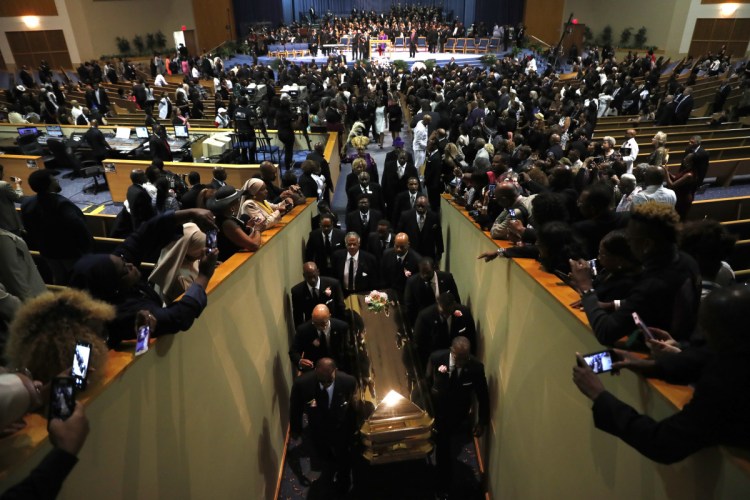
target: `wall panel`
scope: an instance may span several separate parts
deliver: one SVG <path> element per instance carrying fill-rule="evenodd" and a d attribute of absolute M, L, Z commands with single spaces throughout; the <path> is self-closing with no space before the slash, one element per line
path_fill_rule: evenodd
<path fill-rule="evenodd" d="M 563 12 L 564 3 L 554 0 L 527 0 L 524 15 L 524 22 L 527 28 L 527 34 L 535 36 L 553 46 L 558 43 L 561 33 L 563 23 L 567 20 L 567 13 Z"/>
<path fill-rule="evenodd" d="M 30 15 L 43 16 L 56 16 L 58 12 L 55 4 L 55 0 L 2 0 L 0 3 L 0 17 L 13 17 Z"/>

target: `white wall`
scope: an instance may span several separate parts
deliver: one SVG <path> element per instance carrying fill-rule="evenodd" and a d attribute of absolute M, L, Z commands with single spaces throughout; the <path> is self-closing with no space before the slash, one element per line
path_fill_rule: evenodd
<path fill-rule="evenodd" d="M 62 30 L 64 34 L 71 61 L 75 64 L 81 60 L 80 54 L 74 31 L 65 4 L 65 0 L 55 0 L 58 16 L 39 16 L 40 25 L 32 31 L 58 30 Z M 20 17 L 4 17 L 0 19 L 0 50 L 6 63 L 11 70 L 15 65 L 15 61 L 5 32 L 27 31 L 31 31 L 22 21 Z"/>
<path fill-rule="evenodd" d="M 692 38 L 696 20 L 700 18 L 750 18 L 750 4 L 739 4 L 735 13 L 730 16 L 723 16 L 720 9 L 721 4 L 701 4 L 700 0 L 691 0 L 689 9 L 686 20 L 684 24 L 684 29 L 679 48 L 680 53 L 685 54 L 688 52 Z M 750 45 L 746 48 L 746 52 L 750 49 Z"/>

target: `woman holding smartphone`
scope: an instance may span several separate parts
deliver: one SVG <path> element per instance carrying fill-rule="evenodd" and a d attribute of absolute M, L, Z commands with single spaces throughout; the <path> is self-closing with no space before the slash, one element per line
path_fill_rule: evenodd
<path fill-rule="evenodd" d="M 294 205 L 293 199 L 289 198 L 284 199 L 281 203 L 277 204 L 270 203 L 267 199 L 268 191 L 264 181 L 258 178 L 254 178 L 247 180 L 243 186 L 238 217 L 243 218 L 247 217 L 250 220 L 257 220 L 256 225 L 261 225 L 266 229 L 273 227 L 279 223 L 284 214 L 288 213 Z"/>

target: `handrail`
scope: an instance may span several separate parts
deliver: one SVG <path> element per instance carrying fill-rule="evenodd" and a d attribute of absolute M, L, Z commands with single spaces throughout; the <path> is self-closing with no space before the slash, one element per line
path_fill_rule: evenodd
<path fill-rule="evenodd" d="M 548 48 L 552 48 L 552 46 L 548 43 L 540 39 L 533 35 L 529 34 L 527 36 L 535 40 L 543 45 Z"/>

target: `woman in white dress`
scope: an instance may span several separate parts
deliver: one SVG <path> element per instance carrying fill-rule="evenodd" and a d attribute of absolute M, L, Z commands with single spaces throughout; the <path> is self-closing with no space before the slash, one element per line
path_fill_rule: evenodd
<path fill-rule="evenodd" d="M 384 148 L 383 147 L 384 135 L 387 127 L 386 123 L 386 104 L 385 99 L 381 98 L 375 111 L 375 128 L 377 135 L 377 139 L 380 149 Z"/>

